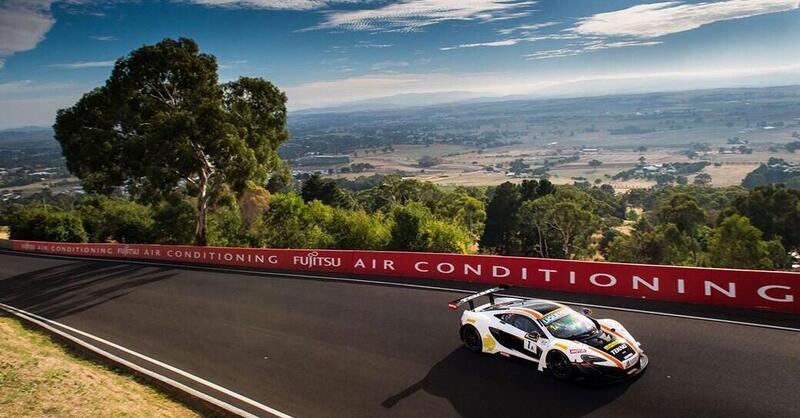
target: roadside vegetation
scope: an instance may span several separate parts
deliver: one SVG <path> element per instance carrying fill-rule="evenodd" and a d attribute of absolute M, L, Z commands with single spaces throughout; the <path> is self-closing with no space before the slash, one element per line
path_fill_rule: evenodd
<path fill-rule="evenodd" d="M 142 47 L 117 61 L 107 84 L 84 95 L 75 106 L 59 111 L 54 130 L 70 169 L 89 194 L 80 198 L 42 193 L 0 207 L 0 224 L 10 226 L 11 238 L 51 241 L 149 243 L 282 248 L 359 249 L 493 254 L 677 265 L 769 269 L 785 269 L 791 266 L 790 254 L 800 248 L 800 191 L 771 183 L 778 180 L 770 170 L 795 169 L 776 160 L 765 166 L 748 187 L 712 188 L 708 174 L 698 174 L 691 186 L 685 175 L 705 168 L 707 163 L 675 164 L 659 168 L 682 175 L 682 181 L 667 181 L 649 189 L 632 189 L 621 195 L 600 179 L 556 186 L 545 178 L 547 173 L 529 173 L 540 178 L 488 187 L 441 187 L 428 182 L 388 175 L 336 181 L 317 174 L 293 177 L 276 151 L 289 137 L 286 116 L 286 95 L 265 79 L 245 78 L 222 84 L 218 83 L 216 58 L 200 52 L 195 41 L 166 39 L 155 45 Z M 417 161 L 420 168 L 442 164 L 441 158 L 423 154 Z M 581 158 L 577 150 L 573 155 L 548 160 L 547 165 L 574 163 Z M 514 170 L 523 171 L 531 167 L 520 158 L 513 162 Z M 640 166 L 630 176 L 648 172 L 642 155 Z M 604 162 L 592 159 L 588 165 L 596 171 Z M 351 164 L 352 172 L 366 167 Z"/>
<path fill-rule="evenodd" d="M 315 176 L 273 191 L 250 182 L 239 193 L 226 187 L 209 199 L 208 245 L 279 248 L 351 249 L 475 253 L 691 266 L 769 269 L 786 269 L 793 263 L 789 254 L 800 247 L 800 192 L 778 184 L 748 190 L 740 187 L 717 188 L 695 185 L 673 186 L 633 190 L 621 195 L 606 185 L 578 187 L 531 180 L 485 188 L 439 186 L 426 182 L 384 175 L 376 186 L 354 191 L 341 187 L 336 181 Z M 191 244 L 195 237 L 196 205 L 193 198 L 176 193 L 159 202 L 141 202 L 124 195 L 90 195 L 74 201 L 60 196 L 37 195 L 28 201 L 4 207 L 0 214 L 0 224 L 10 225 L 11 238 L 54 241 Z"/>
<path fill-rule="evenodd" d="M 145 385 L 138 383 L 134 378 L 72 355 L 63 347 L 41 333 L 25 328 L 16 320 L 0 314 L 0 417 L 105 417 L 199 417 L 197 413 Z"/>

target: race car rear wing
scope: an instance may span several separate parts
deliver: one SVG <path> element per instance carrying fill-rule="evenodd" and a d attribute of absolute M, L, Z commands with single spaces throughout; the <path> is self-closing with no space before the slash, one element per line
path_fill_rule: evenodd
<path fill-rule="evenodd" d="M 504 285 L 494 287 L 490 288 L 460 299 L 448 303 L 448 307 L 453 310 L 457 309 L 464 304 L 468 303 L 471 310 L 475 309 L 474 304 L 474 300 L 480 297 L 484 296 L 488 296 L 490 303 L 494 305 L 494 293 L 508 289 L 508 286 Z"/>

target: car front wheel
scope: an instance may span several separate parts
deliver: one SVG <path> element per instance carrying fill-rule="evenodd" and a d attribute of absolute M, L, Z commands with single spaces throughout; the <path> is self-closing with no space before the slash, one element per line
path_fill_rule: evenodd
<path fill-rule="evenodd" d="M 461 336 L 462 340 L 467 348 L 471 351 L 476 352 L 482 352 L 482 340 L 480 334 L 474 326 L 467 325 L 462 328 L 461 332 Z"/>
<path fill-rule="evenodd" d="M 555 377 L 560 380 L 566 380 L 572 377 L 573 372 L 573 368 L 568 358 L 562 353 L 558 351 L 551 351 L 547 356 L 547 367 L 553 375 Z"/>

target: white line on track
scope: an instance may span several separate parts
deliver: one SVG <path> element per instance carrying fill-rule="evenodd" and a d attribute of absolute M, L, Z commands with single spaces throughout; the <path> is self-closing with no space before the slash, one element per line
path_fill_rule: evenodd
<path fill-rule="evenodd" d="M 82 336 L 87 337 L 133 356 L 151 363 L 205 386 L 225 394 L 271 415 L 283 418 L 292 418 L 291 416 L 232 391 L 182 370 L 106 340 L 66 325 L 8 305 L 0 303 L 0 309 L 15 315 L 25 320 L 36 324 L 93 352 L 120 364 L 199 398 L 237 415 L 248 418 L 258 418 L 258 416 L 241 409 L 226 402 L 192 388 L 174 380 L 122 358 L 78 338 L 71 334 L 56 328 L 59 327 Z"/>
<path fill-rule="evenodd" d="M 29 253 L 4 250 L 0 250 L 0 253 L 22 256 L 33 256 L 71 260 L 85 260 L 157 266 L 175 268 L 182 268 L 235 273 L 241 273 L 270 276 L 304 278 L 322 280 L 374 284 L 428 290 L 444 291 L 469 294 L 474 293 L 473 289 L 469 290 L 439 286 L 434 286 L 347 277 L 326 276 L 306 274 L 273 272 L 230 268 L 223 268 L 200 265 L 193 265 L 122 259 L 75 256 L 65 256 L 41 253 Z M 560 303 L 613 310 L 668 317 L 756 327 L 786 331 L 800 332 L 800 328 L 796 328 L 732 320 L 670 313 L 612 306 L 605 305 L 581 303 L 572 301 L 555 301 Z M 504 296 L 532 299 L 526 296 L 506 294 Z"/>

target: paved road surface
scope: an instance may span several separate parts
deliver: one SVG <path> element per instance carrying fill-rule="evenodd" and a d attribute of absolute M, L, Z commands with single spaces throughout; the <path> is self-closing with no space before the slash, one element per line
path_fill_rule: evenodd
<path fill-rule="evenodd" d="M 458 314 L 446 309 L 447 302 L 462 295 L 458 293 L 343 282 L 124 263 L 0 254 L 0 302 L 52 319 L 154 358 L 208 380 L 295 417 L 527 417 L 531 416 L 652 417 L 800 417 L 800 333 L 796 332 L 637 313 L 595 309 L 595 316 L 617 318 L 640 340 L 652 360 L 647 372 L 633 382 L 598 389 L 560 382 L 520 362 L 465 351 L 457 338 Z M 204 391 L 261 416 L 266 413 L 206 388 Z M 193 384 L 184 378 L 171 374 L 176 380 Z"/>

